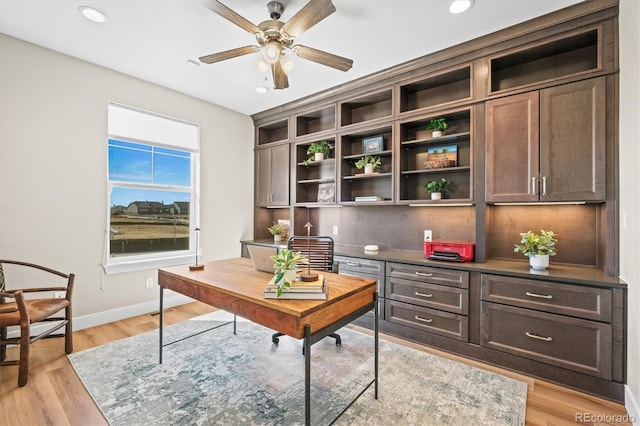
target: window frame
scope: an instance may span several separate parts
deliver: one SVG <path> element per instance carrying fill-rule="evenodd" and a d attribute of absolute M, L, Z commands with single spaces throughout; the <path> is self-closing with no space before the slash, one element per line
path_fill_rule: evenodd
<path fill-rule="evenodd" d="M 113 104 L 121 108 L 127 108 L 134 112 L 151 115 L 155 119 L 159 118 L 196 127 L 197 142 L 194 149 L 169 143 L 138 139 L 108 132 L 105 147 L 107 159 L 106 184 L 107 198 L 105 238 L 103 262 L 103 270 L 107 274 L 130 272 L 191 263 L 196 259 L 195 229 L 199 227 L 200 183 L 199 127 L 197 124 L 125 106 L 110 103 L 110 108 Z M 113 188 L 133 188 L 170 191 L 175 190 L 185 191 L 186 186 L 120 181 L 111 181 L 109 169 L 110 163 L 109 148 L 110 144 L 109 139 L 129 143 L 149 145 L 149 146 L 190 152 L 190 176 L 189 229 L 189 250 L 166 251 L 154 253 L 135 254 L 111 257 L 110 252 L 110 235 L 112 196 Z"/>

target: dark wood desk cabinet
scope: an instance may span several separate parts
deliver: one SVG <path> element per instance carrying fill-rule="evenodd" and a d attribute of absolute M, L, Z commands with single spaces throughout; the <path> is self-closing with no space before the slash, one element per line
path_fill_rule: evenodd
<path fill-rule="evenodd" d="M 612 290 L 549 282 L 543 282 L 484 274 L 482 278 L 481 331 L 481 345 L 491 348 L 608 380 L 612 380 Z"/>

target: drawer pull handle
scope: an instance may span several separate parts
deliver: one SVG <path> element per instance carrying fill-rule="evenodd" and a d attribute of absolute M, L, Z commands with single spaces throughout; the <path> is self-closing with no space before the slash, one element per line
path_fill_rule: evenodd
<path fill-rule="evenodd" d="M 432 277 L 434 275 L 431 273 L 425 273 L 417 272 L 416 270 L 415 275 L 428 277 Z"/>
<path fill-rule="evenodd" d="M 417 315 L 414 316 L 415 320 L 421 321 L 426 323 L 430 323 L 434 320 L 431 319 L 428 319 L 422 318 Z"/>
<path fill-rule="evenodd" d="M 430 298 L 434 295 L 430 294 L 421 293 L 417 291 L 415 293 L 416 296 L 427 297 L 425 298 Z"/>
<path fill-rule="evenodd" d="M 534 339 L 541 340 L 546 342 L 550 342 L 553 340 L 552 337 L 545 337 L 536 335 L 529 332 L 525 332 L 526 336 Z"/>
<path fill-rule="evenodd" d="M 553 296 L 551 294 L 545 295 L 538 294 L 534 293 L 526 292 L 526 296 L 538 298 L 548 299 L 552 299 Z"/>
<path fill-rule="evenodd" d="M 348 266 L 360 266 L 360 263 L 358 262 L 352 262 L 348 261 L 346 262 Z"/>

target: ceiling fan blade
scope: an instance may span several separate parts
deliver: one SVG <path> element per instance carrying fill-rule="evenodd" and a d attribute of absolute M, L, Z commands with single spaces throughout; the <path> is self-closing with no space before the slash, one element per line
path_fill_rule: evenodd
<path fill-rule="evenodd" d="M 229 50 L 200 57 L 199 60 L 204 63 L 209 64 L 229 59 L 240 56 L 257 52 L 260 50 L 258 46 L 246 46 Z"/>
<path fill-rule="evenodd" d="M 237 13 L 231 9 L 221 3 L 217 0 L 213 0 L 209 5 L 210 10 L 242 28 L 249 32 L 253 34 L 261 33 L 262 31 L 260 28 Z"/>
<path fill-rule="evenodd" d="M 284 89 L 289 87 L 288 78 L 281 65 L 280 60 L 272 64 L 272 73 L 274 85 L 274 89 Z"/>
<path fill-rule="evenodd" d="M 295 37 L 299 35 L 331 14 L 336 11 L 335 7 L 330 0 L 310 0 L 307 4 L 294 15 L 282 28 L 283 31 L 292 36 Z"/>
<path fill-rule="evenodd" d="M 301 58 L 308 60 L 333 68 L 343 71 L 347 71 L 353 66 L 353 61 L 350 59 L 305 46 L 297 45 L 293 47 L 294 53 Z"/>

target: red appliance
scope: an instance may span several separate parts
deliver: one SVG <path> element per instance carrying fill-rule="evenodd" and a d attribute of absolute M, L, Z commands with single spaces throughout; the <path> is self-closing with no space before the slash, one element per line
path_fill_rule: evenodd
<path fill-rule="evenodd" d="M 424 243 L 424 249 L 425 257 L 429 259 L 461 262 L 472 261 L 474 260 L 474 254 L 475 244 L 471 242 L 459 241 L 433 241 Z"/>

